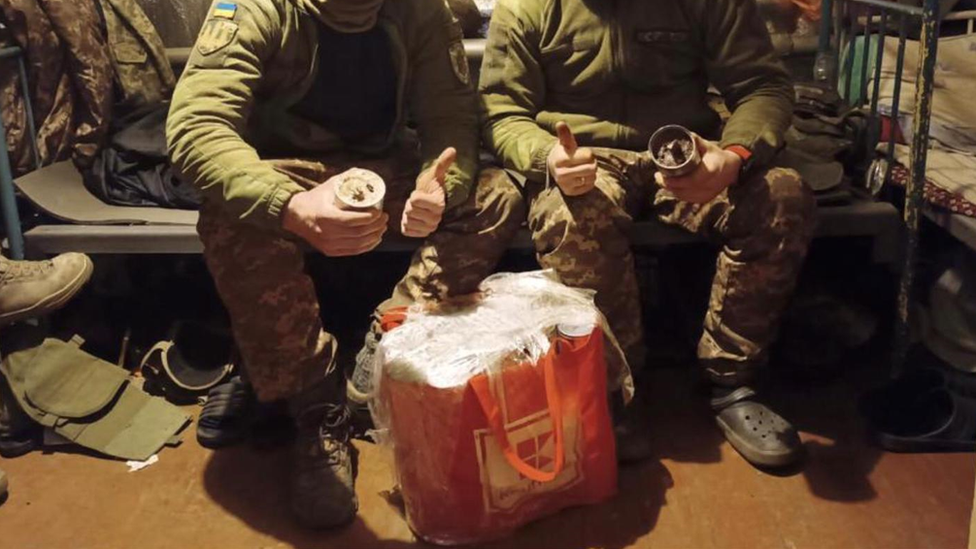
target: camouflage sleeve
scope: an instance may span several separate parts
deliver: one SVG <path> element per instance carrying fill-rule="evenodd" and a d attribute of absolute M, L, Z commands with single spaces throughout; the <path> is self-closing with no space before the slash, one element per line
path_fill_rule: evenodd
<path fill-rule="evenodd" d="M 477 171 L 478 155 L 478 123 L 475 94 L 470 81 L 470 74 L 462 40 L 462 32 L 444 0 L 428 0 L 420 4 L 422 22 L 418 26 L 416 39 L 412 41 L 408 55 L 412 76 L 407 88 L 411 112 L 417 127 L 420 140 L 423 169 L 427 169 L 447 146 L 457 149 L 457 160 L 447 174 L 447 209 L 459 205 L 467 199 Z"/>
<path fill-rule="evenodd" d="M 773 47 L 769 35 L 756 7 L 755 0 L 723 0 L 714 2 L 704 2 L 705 40 L 707 50 L 708 74 L 712 83 L 718 88 L 732 112 L 732 116 L 726 124 L 720 144 L 723 148 L 735 145 L 744 147 L 752 152 L 751 166 L 763 166 L 769 162 L 783 144 L 783 136 L 791 121 L 793 102 L 793 89 L 790 77 Z"/>
<path fill-rule="evenodd" d="M 535 118 L 543 103 L 545 95 L 545 85 L 536 32 L 531 29 L 539 27 L 528 20 L 529 7 L 540 4 L 542 0 L 526 1 L 520 9 L 518 0 L 500 0 L 495 8 L 490 25 L 480 81 L 480 90 L 483 136 L 486 144 L 506 167 L 521 173 L 529 179 L 543 181 L 547 172 L 547 156 L 556 142 L 556 137 L 538 125 Z"/>
<path fill-rule="evenodd" d="M 270 59 L 280 41 L 280 17 L 272 3 L 247 0 L 232 2 L 217 0 L 212 8 L 210 17 L 204 24 L 190 57 L 188 65 L 175 90 L 166 126 L 169 153 L 174 167 L 181 177 L 202 189 L 206 200 L 219 202 L 224 211 L 248 223 L 275 229 L 280 228 L 280 213 L 292 195 L 304 189 L 260 159 L 256 151 L 243 138 L 256 89 L 262 76 L 265 62 Z M 233 12 L 226 8 L 221 11 L 220 6 L 233 6 Z"/>

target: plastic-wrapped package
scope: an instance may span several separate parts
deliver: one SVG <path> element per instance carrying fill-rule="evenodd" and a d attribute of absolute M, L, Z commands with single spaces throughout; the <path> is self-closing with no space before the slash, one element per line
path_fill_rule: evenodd
<path fill-rule="evenodd" d="M 494 275 L 482 283 L 480 293 L 468 299 L 440 305 L 436 310 L 411 309 L 399 319 L 385 318 L 385 325 L 400 324 L 383 336 L 377 355 L 371 404 L 378 440 L 392 446 L 409 525 L 422 539 L 439 544 L 473 543 L 505 536 L 518 526 L 567 507 L 598 502 L 615 494 L 617 473 L 613 433 L 608 407 L 608 385 L 630 395 L 632 386 L 625 360 L 593 302 L 592 294 L 561 285 L 550 272 Z M 620 366 L 609 377 L 606 356 Z"/>

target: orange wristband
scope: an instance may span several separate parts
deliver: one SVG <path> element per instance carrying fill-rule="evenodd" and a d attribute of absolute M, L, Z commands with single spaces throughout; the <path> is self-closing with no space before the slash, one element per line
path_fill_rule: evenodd
<path fill-rule="evenodd" d="M 725 150 L 729 151 L 734 153 L 741 158 L 744 164 L 751 158 L 752 152 L 742 146 L 738 145 L 732 145 L 725 148 Z"/>

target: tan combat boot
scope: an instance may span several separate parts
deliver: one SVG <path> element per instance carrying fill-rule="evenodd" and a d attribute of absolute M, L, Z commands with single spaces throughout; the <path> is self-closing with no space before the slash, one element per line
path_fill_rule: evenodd
<path fill-rule="evenodd" d="M 50 260 L 42 261 L 21 261 L 11 260 L 0 256 L 0 326 L 33 317 L 45 315 L 65 305 L 90 279 L 94 265 L 86 255 L 78 253 L 65 253 Z"/>

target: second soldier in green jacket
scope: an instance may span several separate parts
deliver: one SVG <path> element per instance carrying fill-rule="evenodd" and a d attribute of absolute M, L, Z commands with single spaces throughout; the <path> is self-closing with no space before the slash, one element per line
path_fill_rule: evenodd
<path fill-rule="evenodd" d="M 541 265 L 555 270 L 566 284 L 596 290 L 596 300 L 627 353 L 631 367 L 638 372 L 645 358 L 639 294 L 627 232 L 634 218 L 646 214 L 722 244 L 698 353 L 705 375 L 712 383 L 716 420 L 734 447 L 752 464 L 770 466 L 794 462 L 801 447 L 795 429 L 761 402 L 754 385 L 756 369 L 763 364 L 784 305 L 792 291 L 814 227 L 814 201 L 795 171 L 776 167 L 776 155 L 791 117 L 793 89 L 752 0 L 499 0 L 491 22 L 480 82 L 485 143 L 506 167 L 524 176 L 528 219 Z M 679 178 L 661 177 L 646 151 L 651 133 L 667 124 L 680 124 L 702 136 L 696 143 L 703 160 L 697 171 Z M 627 421 L 618 426 L 618 452 L 623 459 L 640 457 L 650 450 Z M 724 126 L 707 102 L 709 83 L 718 89 L 733 114 Z"/>
<path fill-rule="evenodd" d="M 358 509 L 354 488 L 355 450 L 350 443 L 345 379 L 335 364 L 337 343 L 322 327 L 314 284 L 304 270 L 304 246 L 310 246 L 331 257 L 367 253 L 379 244 L 388 226 L 409 237 L 429 237 L 414 255 L 409 271 L 380 310 L 472 291 L 491 270 L 526 214 L 518 190 L 491 180 L 507 177 L 496 169 L 477 174 L 478 123 L 476 102 L 458 26 L 443 0 L 218 0 L 213 4 L 173 98 L 166 130 L 172 162 L 181 175 L 201 188 L 205 198 L 198 227 L 208 266 L 228 312 L 248 377 L 260 402 L 286 401 L 298 425 L 291 484 L 291 510 L 309 527 L 330 527 L 350 522 Z M 372 169 L 386 181 L 385 211 L 345 211 L 335 207 L 333 186 L 323 181 L 351 167 Z"/>

